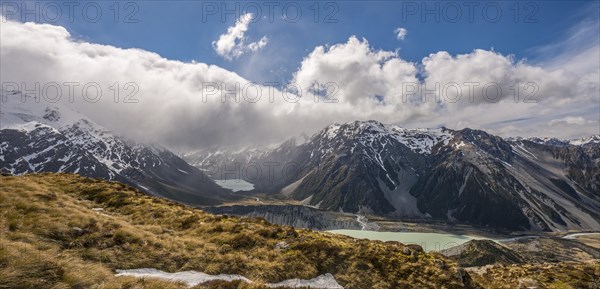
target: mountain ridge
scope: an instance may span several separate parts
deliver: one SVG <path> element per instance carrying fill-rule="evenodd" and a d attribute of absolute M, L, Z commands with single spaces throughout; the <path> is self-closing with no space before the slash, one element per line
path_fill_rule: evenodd
<path fill-rule="evenodd" d="M 254 149 L 251 154 L 222 152 L 217 159 L 205 153 L 203 161 L 217 163 L 229 168 L 236 167 L 259 166 L 264 173 L 269 169 L 264 163 L 280 164 L 269 177 L 241 177 L 254 184 L 257 192 L 279 195 L 323 209 L 356 213 L 364 212 L 403 217 L 420 217 L 517 230 L 531 230 L 556 231 L 600 228 L 600 216 L 595 212 L 600 211 L 600 144 L 590 141 L 560 145 L 525 139 L 504 139 L 480 130 L 469 129 L 453 130 L 445 128 L 433 129 L 404 129 L 394 125 L 385 125 L 377 121 L 356 121 L 343 124 L 333 124 L 316 133 L 305 142 L 297 145 L 292 141 L 285 142 L 277 148 L 262 151 Z M 293 173 L 284 174 L 285 165 L 294 168 Z M 191 164 L 195 159 L 187 157 Z"/>
<path fill-rule="evenodd" d="M 600 164 L 600 138 L 595 136 L 577 141 L 568 142 L 552 139 L 526 138 L 504 139 L 481 130 L 468 129 L 454 130 L 446 128 L 426 129 L 408 129 L 375 121 L 357 121 L 330 125 L 309 137 L 291 139 L 268 149 L 255 148 L 235 151 L 198 151 L 183 155 L 184 160 L 160 145 L 139 143 L 114 134 L 64 104 L 38 102 L 20 92 L 3 92 L 0 133 L 0 168 L 14 174 L 38 172 L 69 172 L 128 183 L 150 194 L 198 206 L 212 206 L 247 198 L 220 187 L 212 179 L 244 179 L 254 184 L 255 192 L 325 210 L 353 213 L 370 213 L 397 218 L 420 218 L 514 230 L 558 231 L 596 229 L 600 228 Z"/>
<path fill-rule="evenodd" d="M 0 155 L 0 168 L 16 175 L 41 172 L 66 172 L 77 173 L 86 176 L 125 182 L 151 194 L 191 204 L 204 205 L 208 204 L 215 205 L 227 200 L 236 198 L 231 192 L 218 186 L 206 175 L 165 148 L 157 144 L 143 144 L 115 134 L 76 111 L 67 104 L 38 102 L 31 97 L 17 92 L 2 92 L 3 103 L 0 118 Z"/>

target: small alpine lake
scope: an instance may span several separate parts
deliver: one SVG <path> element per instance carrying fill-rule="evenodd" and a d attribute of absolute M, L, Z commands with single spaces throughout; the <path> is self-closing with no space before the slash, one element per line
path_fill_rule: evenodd
<path fill-rule="evenodd" d="M 250 191 L 254 189 L 254 185 L 253 184 L 241 179 L 226 179 L 224 180 L 215 180 L 215 184 L 216 183 L 223 188 L 232 190 L 233 192 L 244 191 Z"/>
<path fill-rule="evenodd" d="M 374 231 L 352 230 L 332 230 L 327 232 L 349 236 L 358 239 L 364 239 L 384 241 L 397 241 L 406 244 L 417 244 L 423 247 L 424 251 L 438 251 L 450 248 L 467 242 L 476 239 L 485 239 L 487 238 L 465 235 L 460 235 L 441 233 L 404 232 L 382 232 Z"/>

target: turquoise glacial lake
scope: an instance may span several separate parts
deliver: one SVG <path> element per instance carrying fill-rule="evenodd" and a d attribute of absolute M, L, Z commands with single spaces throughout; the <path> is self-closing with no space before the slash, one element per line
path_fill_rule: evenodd
<path fill-rule="evenodd" d="M 215 180 L 216 183 L 220 186 L 224 188 L 229 189 L 235 192 L 240 191 L 249 191 L 254 189 L 254 185 L 253 184 L 241 179 L 228 179 L 226 180 Z"/>
<path fill-rule="evenodd" d="M 383 232 L 354 230 L 333 230 L 327 232 L 344 235 L 359 239 L 364 239 L 384 241 L 397 241 L 406 244 L 417 244 L 423 247 L 424 251 L 439 251 L 459 245 L 474 239 L 484 239 L 486 238 L 464 235 L 459 235 L 440 233 L 401 232 Z"/>

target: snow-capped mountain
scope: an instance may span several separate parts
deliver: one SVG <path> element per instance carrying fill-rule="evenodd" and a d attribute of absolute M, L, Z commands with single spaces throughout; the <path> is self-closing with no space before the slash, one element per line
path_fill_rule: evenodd
<path fill-rule="evenodd" d="M 571 139 L 570 144 L 575 145 L 596 145 L 600 144 L 600 135 L 595 135 L 588 137 L 579 139 L 577 140 L 572 140 Z"/>
<path fill-rule="evenodd" d="M 305 143 L 298 145 L 291 140 L 274 149 L 264 150 L 248 159 L 246 154 L 226 153 L 217 158 L 205 155 L 204 162 L 222 163 L 225 167 L 234 167 L 230 160 L 240 167 L 258 167 L 262 174 L 249 176 L 242 174 L 242 178 L 254 183 L 256 190 L 303 202 L 307 205 L 329 210 L 351 212 L 369 212 L 394 216 L 428 218 L 500 228 L 524 230 L 600 229 L 600 146 L 592 140 L 576 144 L 569 142 L 563 143 L 524 139 L 506 140 L 479 130 L 465 129 L 456 131 L 444 128 L 434 129 L 406 129 L 373 121 L 357 121 L 348 123 L 330 125 L 314 135 Z"/>
<path fill-rule="evenodd" d="M 600 144 L 600 135 L 595 135 L 591 136 L 578 139 L 562 139 L 546 137 L 542 138 L 536 137 L 524 138 L 520 137 L 512 138 L 507 138 L 508 141 L 516 142 L 519 141 L 529 141 L 534 143 L 547 145 L 552 146 L 567 146 L 572 145 L 577 146 L 596 145 Z"/>
<path fill-rule="evenodd" d="M 189 204 L 217 204 L 226 199 L 232 198 L 229 192 L 216 185 L 210 178 L 165 148 L 155 144 L 142 144 L 114 134 L 63 103 L 47 103 L 17 92 L 1 92 L 3 101 L 0 112 L 0 168 L 13 174 L 21 174 L 37 172 L 64 172 L 77 173 L 85 176 L 120 181 L 133 185 L 150 194 L 164 197 Z"/>

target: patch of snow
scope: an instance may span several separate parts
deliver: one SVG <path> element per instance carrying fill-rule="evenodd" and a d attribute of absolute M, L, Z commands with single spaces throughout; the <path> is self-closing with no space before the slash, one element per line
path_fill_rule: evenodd
<path fill-rule="evenodd" d="M 391 130 L 396 140 L 410 148 L 413 152 L 424 154 L 431 154 L 432 148 L 436 145 L 441 142 L 446 145 L 452 137 L 452 134 L 443 129 L 406 129 L 395 126 L 391 126 Z"/>
<path fill-rule="evenodd" d="M 466 186 L 468 179 L 470 176 L 473 170 L 474 169 L 470 167 L 467 169 L 466 176 L 465 175 L 464 179 L 463 183 L 459 189 L 459 197 L 460 197 Z"/>
<path fill-rule="evenodd" d="M 514 150 L 515 148 L 518 150 L 515 150 L 516 152 L 521 154 L 522 155 L 526 154 L 527 155 L 533 157 L 535 159 L 537 159 L 537 157 L 532 153 L 527 150 L 523 145 L 524 144 L 519 144 L 516 146 L 512 146 Z"/>
<path fill-rule="evenodd" d="M 576 239 L 578 237 L 583 236 L 587 236 L 600 235 L 600 233 L 596 232 L 594 233 L 575 233 L 563 236 L 562 238 L 567 239 Z"/>
<path fill-rule="evenodd" d="M 310 202 L 314 195 L 312 195 L 310 196 L 300 202 L 304 205 L 305 205 L 305 206 L 310 204 Z"/>
<path fill-rule="evenodd" d="M 37 129 L 46 128 L 50 129 L 51 132 L 56 133 L 60 133 L 58 130 L 53 127 L 44 124 L 37 121 L 28 121 L 30 122 L 26 122 L 16 123 L 18 122 L 8 123 L 8 124 L 3 122 L 2 129 L 9 129 L 21 131 L 27 133 L 29 133 Z"/>
<path fill-rule="evenodd" d="M 335 138 L 335 137 L 339 131 L 340 125 L 336 123 L 329 126 L 325 129 L 326 134 L 328 138 L 329 139 L 331 139 Z"/>
<path fill-rule="evenodd" d="M 454 143 L 454 148 L 456 149 L 460 149 L 462 147 L 466 146 L 466 143 L 463 141 L 459 142 L 461 143 L 455 144 Z"/>
<path fill-rule="evenodd" d="M 182 282 L 191 287 L 208 282 L 217 280 L 229 282 L 239 280 L 248 283 L 254 283 L 246 277 L 239 275 L 227 274 L 211 275 L 195 271 L 187 271 L 174 273 L 170 273 L 155 269 L 147 268 L 143 268 L 141 269 L 116 270 L 116 276 L 128 276 L 140 278 L 154 278 L 177 282 Z M 267 287 L 274 288 L 284 287 L 299 288 L 305 287 L 317 289 L 344 289 L 335 279 L 333 275 L 328 273 L 309 280 L 295 279 L 286 280 L 278 283 L 272 283 L 266 284 Z"/>
<path fill-rule="evenodd" d="M 211 275 L 194 271 L 189 271 L 173 273 L 169 273 L 155 269 L 144 268 L 142 269 L 120 270 L 116 270 L 116 276 L 128 276 L 140 278 L 156 278 L 176 282 L 184 282 L 187 286 L 192 287 L 207 282 L 220 280 L 230 282 L 240 280 L 248 283 L 252 283 L 250 280 L 240 275 L 220 274 L 222 275 Z"/>
<path fill-rule="evenodd" d="M 510 164 L 506 162 L 501 160 L 502 163 L 506 166 L 513 168 L 514 167 Z"/>
<path fill-rule="evenodd" d="M 575 145 L 595 144 L 600 144 L 600 135 L 596 135 L 585 138 L 582 138 L 577 140 L 573 140 L 569 141 L 570 144 Z"/>
<path fill-rule="evenodd" d="M 61 101 L 54 103 L 47 102 L 19 92 L 0 90 L 0 95 L 3 100 L 2 105 L 1 124 L 0 128 L 10 128 L 20 124 L 31 122 L 37 122 L 59 129 L 72 124 L 78 120 L 86 117 L 70 107 L 68 103 Z M 49 113 L 53 114 L 53 117 L 46 117 Z"/>

